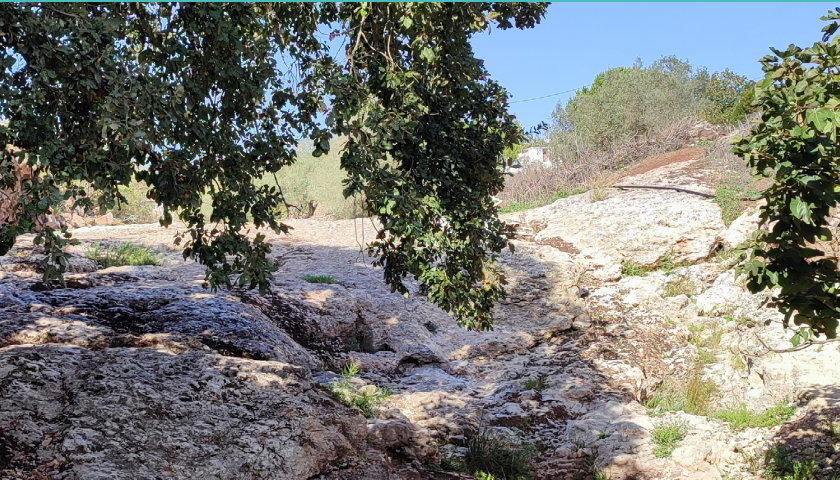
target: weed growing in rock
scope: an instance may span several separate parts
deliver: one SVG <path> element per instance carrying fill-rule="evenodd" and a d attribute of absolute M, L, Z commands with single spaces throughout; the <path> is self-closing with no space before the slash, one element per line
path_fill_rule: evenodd
<path fill-rule="evenodd" d="M 687 433 L 688 429 L 684 423 L 676 422 L 663 422 L 654 427 L 650 434 L 655 445 L 654 451 L 654 455 L 659 458 L 668 457 L 673 451 L 679 442 L 684 439 Z"/>
<path fill-rule="evenodd" d="M 730 361 L 730 366 L 735 370 L 744 370 L 748 367 L 746 363 L 740 355 L 734 354 Z"/>
<path fill-rule="evenodd" d="M 743 403 L 734 408 L 717 411 L 711 416 L 726 421 L 734 430 L 742 430 L 746 428 L 767 427 L 771 427 L 779 425 L 785 422 L 793 415 L 795 408 L 782 403 L 769 408 L 761 412 L 750 412 Z"/>
<path fill-rule="evenodd" d="M 610 480 L 610 478 L 602 469 L 595 467 L 594 467 L 592 472 L 592 476 L 593 480 Z"/>
<path fill-rule="evenodd" d="M 686 399 L 684 394 L 666 387 L 656 392 L 654 396 L 644 401 L 643 404 L 648 410 L 649 416 L 660 416 L 666 412 L 670 412 L 682 410 L 685 408 Z"/>
<path fill-rule="evenodd" d="M 834 439 L 840 439 L 840 417 L 838 417 L 829 422 L 828 429 Z"/>
<path fill-rule="evenodd" d="M 682 276 L 674 280 L 670 281 L 664 285 L 662 296 L 666 298 L 681 295 L 685 295 L 689 297 L 693 296 L 697 290 L 697 285 L 689 278 L 685 276 Z"/>
<path fill-rule="evenodd" d="M 468 472 L 472 472 L 479 479 L 479 473 L 483 475 L 484 480 L 529 480 L 533 478 L 532 460 L 536 452 L 533 446 L 529 444 L 516 444 L 499 436 L 492 434 L 481 426 L 476 434 L 468 438 L 467 449 L 463 462 Z"/>
<path fill-rule="evenodd" d="M 671 275 L 678 266 L 674 261 L 673 254 L 669 252 L 669 253 L 660 258 L 658 262 L 658 266 L 660 270 L 662 270 L 665 275 Z"/>
<path fill-rule="evenodd" d="M 666 412 L 683 411 L 687 413 L 698 415 L 707 415 L 709 405 L 717 390 L 716 385 L 712 382 L 702 378 L 701 370 L 697 367 L 686 380 L 682 382 L 667 381 L 654 395 L 643 403 L 651 416 L 660 416 Z"/>
<path fill-rule="evenodd" d="M 532 378 L 525 381 L 523 385 L 524 390 L 533 390 L 539 392 L 545 389 L 546 385 L 546 375 L 540 375 L 535 378 Z"/>
<path fill-rule="evenodd" d="M 643 276 L 647 275 L 647 269 L 641 265 L 631 260 L 627 260 L 622 265 L 622 275 L 627 276 Z"/>
<path fill-rule="evenodd" d="M 788 448 L 782 446 L 774 445 L 765 452 L 764 457 L 765 468 L 764 475 L 768 480 L 813 480 L 815 472 L 817 468 L 817 463 L 812 459 L 804 459 L 796 458 L 795 452 Z"/>
<path fill-rule="evenodd" d="M 714 382 L 703 379 L 700 369 L 696 369 L 686 382 L 685 387 L 685 396 L 686 400 L 684 412 L 697 415 L 707 415 L 710 403 L 717 393 L 717 388 Z"/>
<path fill-rule="evenodd" d="M 342 285 L 342 282 L 334 277 L 329 275 L 315 275 L 309 274 L 304 277 L 305 281 L 309 283 L 334 284 Z"/>
<path fill-rule="evenodd" d="M 358 408 L 365 416 L 369 418 L 374 416 L 380 405 L 383 400 L 391 395 L 390 391 L 380 388 L 375 385 L 369 385 L 359 388 L 353 385 L 352 379 L 359 373 L 359 364 L 353 361 L 342 370 L 340 378 L 333 381 L 329 387 L 329 391 L 340 401 L 349 407 Z"/>
<path fill-rule="evenodd" d="M 716 326 L 710 331 L 707 331 L 707 325 L 699 323 L 695 323 L 686 326 L 689 331 L 688 342 L 701 349 L 715 350 L 719 347 L 724 331 Z"/>
<path fill-rule="evenodd" d="M 121 243 L 115 246 L 103 246 L 102 244 L 96 243 L 86 248 L 83 255 L 88 258 L 97 262 L 102 268 L 106 268 L 114 266 L 131 265 L 135 266 L 146 265 L 160 265 L 159 256 L 148 247 L 132 243 Z"/>
<path fill-rule="evenodd" d="M 751 328 L 756 326 L 755 321 L 747 318 L 743 316 L 738 316 L 731 314 L 725 314 L 723 318 L 728 322 L 733 322 L 740 326 Z"/>
<path fill-rule="evenodd" d="M 698 365 L 703 366 L 711 364 L 716 362 L 717 360 L 715 353 L 709 350 L 700 348 L 697 353 L 696 361 Z"/>

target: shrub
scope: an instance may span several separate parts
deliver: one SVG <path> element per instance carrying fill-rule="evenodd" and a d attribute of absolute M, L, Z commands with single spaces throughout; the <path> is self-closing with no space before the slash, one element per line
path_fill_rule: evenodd
<path fill-rule="evenodd" d="M 785 422 L 793 415 L 795 408 L 782 403 L 769 408 L 761 412 L 750 412 L 743 403 L 734 408 L 721 410 L 714 413 L 713 416 L 727 422 L 733 429 L 742 430 L 746 428 L 767 427 L 771 427 L 779 425 Z"/>
<path fill-rule="evenodd" d="M 781 311 L 783 327 L 796 330 L 790 342 L 795 346 L 809 343 L 823 335 L 829 339 L 837 338 L 838 320 L 838 285 L 840 281 L 840 266 L 829 245 L 837 239 L 834 217 L 840 198 L 840 191 L 837 187 L 840 174 L 840 143 L 836 140 L 840 126 L 836 113 L 840 101 L 836 82 L 840 56 L 836 46 L 840 40 L 840 8 L 836 8 L 820 19 L 828 22 L 822 30 L 822 39 L 804 48 L 791 44 L 785 49 L 771 49 L 774 55 L 766 55 L 760 60 L 765 75 L 756 87 L 756 104 L 761 108 L 761 121 L 754 124 L 749 134 L 736 140 L 734 151 L 755 171 L 766 175 L 769 185 L 763 192 L 765 203 L 760 209 L 759 234 L 754 238 L 749 257 L 740 270 L 746 277 L 747 288 L 754 294 L 768 289 L 773 295 L 772 305 Z"/>
<path fill-rule="evenodd" d="M 711 123 L 717 124 L 734 125 L 742 120 L 753 110 L 752 103 L 754 99 L 755 82 L 735 73 L 728 69 L 713 73 L 710 78 L 705 90 L 706 95 L 710 102 L 703 115 L 705 119 Z"/>
<path fill-rule="evenodd" d="M 467 449 L 463 462 L 467 471 L 475 473 L 480 472 L 485 479 L 496 478 L 500 480 L 529 480 L 533 478 L 533 457 L 536 453 L 534 447 L 529 444 L 516 444 L 499 436 L 491 434 L 481 426 L 476 434 L 468 438 Z"/>
<path fill-rule="evenodd" d="M 652 439 L 655 445 L 654 454 L 657 458 L 668 457 L 673 451 L 679 442 L 684 439 L 687 433 L 688 429 L 684 423 L 676 422 L 664 422 L 655 426 L 651 433 Z"/>
<path fill-rule="evenodd" d="M 359 409 L 365 417 L 369 418 L 375 415 L 382 401 L 392 395 L 388 390 L 379 388 L 375 385 L 369 385 L 359 388 L 353 385 L 352 380 L 359 371 L 359 364 L 355 362 L 349 364 L 342 370 L 340 378 L 333 381 L 328 388 L 331 394 L 344 404 L 350 407 Z"/>
<path fill-rule="evenodd" d="M 560 131 L 575 131 L 577 143 L 584 150 L 602 149 L 619 144 L 690 117 L 696 117 L 705 109 L 707 102 L 702 93 L 703 74 L 673 57 L 664 57 L 649 67 L 615 68 L 602 72 L 591 88 L 580 91 L 570 99 L 565 108 L 558 107 L 554 115 Z"/>
<path fill-rule="evenodd" d="M 764 475 L 770 480 L 813 480 L 815 472 L 817 468 L 817 463 L 813 459 L 809 459 L 796 458 L 796 452 L 788 447 L 774 445 L 767 450 L 764 455 L 765 470 Z"/>
<path fill-rule="evenodd" d="M 114 266 L 131 265 L 137 266 L 142 265 L 160 265 L 160 261 L 157 254 L 145 246 L 132 243 L 121 243 L 117 245 L 106 246 L 96 243 L 86 248 L 83 255 L 88 258 L 97 262 L 102 268 L 106 268 Z"/>

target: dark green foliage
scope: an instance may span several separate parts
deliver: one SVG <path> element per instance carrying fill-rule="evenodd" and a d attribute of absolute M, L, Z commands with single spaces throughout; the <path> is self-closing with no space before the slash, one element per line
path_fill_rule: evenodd
<path fill-rule="evenodd" d="M 709 75 L 702 69 L 694 69 L 687 63 L 672 57 L 664 57 L 648 67 L 618 67 L 600 73 L 591 86 L 580 90 L 564 107 L 559 104 L 554 113 L 555 127 L 552 131 L 550 141 L 554 158 L 558 160 L 571 161 L 569 157 L 594 150 L 603 151 L 633 138 L 670 125 L 682 119 L 699 115 L 707 107 L 708 102 L 703 93 Z"/>
<path fill-rule="evenodd" d="M 840 198 L 840 147 L 837 136 L 840 123 L 840 84 L 836 80 L 836 71 L 840 63 L 840 37 L 834 36 L 839 24 L 834 21 L 825 27 L 823 40 L 806 49 L 791 45 L 785 50 L 777 50 L 762 59 L 765 78 L 758 83 L 756 93 L 762 112 L 761 121 L 753 127 L 749 135 L 736 141 L 734 152 L 748 162 L 755 173 L 769 175 L 774 181 L 762 194 L 767 203 L 761 210 L 762 229 L 753 244 L 742 270 L 747 276 L 749 288 L 754 292 L 779 289 L 772 302 L 784 313 L 786 327 L 792 322 L 800 326 L 791 340 L 796 346 L 820 335 L 836 338 L 840 307 L 838 288 L 840 282 L 837 261 L 815 244 L 819 241 L 830 241 L 836 234 L 828 223 L 830 210 L 836 207 Z M 840 8 L 826 16 L 824 20 L 840 20 Z"/>
<path fill-rule="evenodd" d="M 704 93 L 711 102 L 704 113 L 705 119 L 712 123 L 733 125 L 742 120 L 753 110 L 754 93 L 755 83 L 743 76 L 735 73 L 726 68 L 724 71 L 712 73 Z"/>
<path fill-rule="evenodd" d="M 546 4 L 474 3 L 298 3 L 70 4 L 0 4 L 0 119 L 0 144 L 21 148 L 0 154 L 1 188 L 14 186 L 13 162 L 31 164 L 39 181 L 25 183 L 14 224 L 0 226 L 4 254 L 17 234 L 35 230 L 47 253 L 46 280 L 60 278 L 68 263 L 62 249 L 70 236 L 37 221 L 64 200 L 86 210 L 111 210 L 124 198 L 120 188 L 136 180 L 149 186 L 148 197 L 163 207 L 162 225 L 170 225 L 175 215 L 185 224 L 184 255 L 207 266 L 206 284 L 213 288 L 237 285 L 268 290 L 275 264 L 265 259 L 270 250 L 263 234 L 247 234 L 250 223 L 284 233 L 288 228 L 279 219 L 288 209 L 280 186 L 255 182 L 295 162 L 299 139 L 311 139 L 314 157 L 327 153 L 333 135 L 346 137 L 340 165 L 347 173 L 345 195 L 363 198 L 366 213 L 378 216 L 382 226 L 370 249 L 392 289 L 406 294 L 404 279 L 411 274 L 428 286 L 428 298 L 455 315 L 462 326 L 477 329 L 491 328 L 493 303 L 503 295 L 503 282 L 492 256 L 507 245 L 514 229 L 498 220 L 491 197 L 503 187 L 503 151 L 526 140 L 507 108 L 507 95 L 474 56 L 468 38 L 494 25 L 500 29 L 533 27 L 543 15 Z M 331 52 L 336 37 L 344 37 L 340 61 Z M 95 203 L 80 186 L 81 180 L 98 193 Z"/>

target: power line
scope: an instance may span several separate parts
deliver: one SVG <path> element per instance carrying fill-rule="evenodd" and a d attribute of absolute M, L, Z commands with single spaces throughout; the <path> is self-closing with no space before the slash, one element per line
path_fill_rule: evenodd
<path fill-rule="evenodd" d="M 556 96 L 576 91 L 579 90 L 576 88 L 564 91 L 536 97 L 512 101 L 508 104 L 520 103 L 542 99 Z"/>

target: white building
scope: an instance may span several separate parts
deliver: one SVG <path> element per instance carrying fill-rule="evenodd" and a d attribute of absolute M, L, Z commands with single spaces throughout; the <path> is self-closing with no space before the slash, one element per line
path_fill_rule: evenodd
<path fill-rule="evenodd" d="M 508 169 L 511 173 L 515 173 L 527 166 L 532 166 L 552 167 L 552 163 L 549 157 L 547 148 L 543 147 L 533 146 L 525 149 L 518 153 L 516 160 L 512 163 Z"/>

